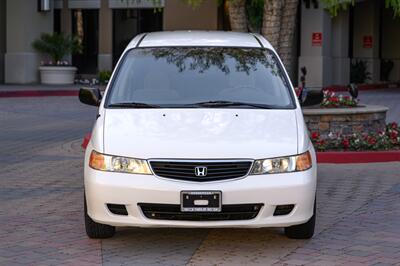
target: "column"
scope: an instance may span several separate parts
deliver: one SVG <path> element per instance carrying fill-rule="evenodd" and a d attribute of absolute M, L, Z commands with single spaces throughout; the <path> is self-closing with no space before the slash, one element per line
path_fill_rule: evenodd
<path fill-rule="evenodd" d="M 382 53 L 381 55 L 383 60 L 389 60 L 393 62 L 393 69 L 389 73 L 389 81 L 399 82 L 400 78 L 400 36 L 399 32 L 400 26 L 400 18 L 394 16 L 393 10 L 384 8 L 383 11 L 382 16 L 382 44 L 381 42 L 382 47 L 381 49 Z"/>
<path fill-rule="evenodd" d="M 5 66 L 5 83 L 31 83 L 39 81 L 38 68 L 40 61 L 40 56 L 32 49 L 32 42 L 39 37 L 43 32 L 47 32 L 51 33 L 53 30 L 53 12 L 37 12 L 37 1 L 27 0 L 7 0 L 6 5 L 6 43 Z"/>
<path fill-rule="evenodd" d="M 354 59 L 362 60 L 367 62 L 368 70 L 371 74 L 372 80 L 368 81 L 374 83 L 379 82 L 380 76 L 379 42 L 380 9 L 380 0 L 371 0 L 369 1 L 357 2 L 354 9 L 354 23 L 353 46 L 353 55 Z"/>
<path fill-rule="evenodd" d="M 61 0 L 61 23 L 60 21 L 61 27 L 61 32 L 69 36 L 73 35 L 72 34 L 72 18 L 71 11 L 69 8 L 68 4 L 68 0 Z M 69 54 L 66 56 L 66 60 L 70 63 L 72 63 L 72 56 L 73 55 Z"/>
<path fill-rule="evenodd" d="M 6 15 L 5 11 L 6 11 L 5 1 L 0 1 L 0 83 L 4 83 L 4 54 L 6 50 Z"/>
<path fill-rule="evenodd" d="M 194 8 L 190 6 L 183 1 L 179 0 L 166 0 L 163 12 L 163 18 L 164 30 L 217 30 L 218 24 L 218 5 L 217 1 L 203 1 L 198 7 Z"/>
<path fill-rule="evenodd" d="M 337 16 L 332 19 L 332 81 L 332 85 L 348 85 L 350 82 L 350 68 L 349 47 L 349 10 L 345 11 L 340 11 Z"/>
<path fill-rule="evenodd" d="M 302 5 L 301 16 L 301 47 L 299 61 L 299 78 L 301 75 L 300 70 L 303 66 L 307 68 L 306 84 L 309 89 L 320 89 L 327 86 L 332 85 L 332 69 L 331 46 L 331 17 L 324 9 L 320 3 L 319 8 L 314 8 L 311 4 L 311 8 L 306 8 L 305 3 L 301 1 Z"/>
<path fill-rule="evenodd" d="M 71 11 L 68 6 L 68 0 L 64 0 L 62 1 L 61 20 L 61 31 L 66 34 L 69 35 L 73 34 L 72 33 L 72 22 Z"/>
<path fill-rule="evenodd" d="M 112 34 L 112 9 L 109 8 L 108 4 L 108 0 L 101 0 L 101 6 L 99 12 L 99 29 L 101 29 L 99 32 L 99 44 L 98 67 L 98 71 L 104 71 L 106 70 L 111 71 L 112 69 Z"/>

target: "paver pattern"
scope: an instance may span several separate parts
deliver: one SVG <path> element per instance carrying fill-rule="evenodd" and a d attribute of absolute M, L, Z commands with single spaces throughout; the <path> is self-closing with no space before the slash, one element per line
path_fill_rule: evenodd
<path fill-rule="evenodd" d="M 90 131 L 96 112 L 95 108 L 81 105 L 75 97 L 46 97 L 42 98 L 0 98 L 0 265 L 195 265 L 383 265 L 400 265 L 400 163 L 389 163 L 354 165 L 337 165 L 329 164 L 319 165 L 317 220 L 317 232 L 312 240 L 292 240 L 285 238 L 282 229 L 157 229 L 119 228 L 114 238 L 103 240 L 91 240 L 86 237 L 83 224 L 83 182 L 82 178 L 83 154 L 80 145 L 83 135 Z"/>

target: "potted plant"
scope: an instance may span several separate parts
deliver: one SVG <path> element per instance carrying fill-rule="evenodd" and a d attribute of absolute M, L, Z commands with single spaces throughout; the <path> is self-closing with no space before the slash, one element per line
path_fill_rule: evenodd
<path fill-rule="evenodd" d="M 32 43 L 33 48 L 40 53 L 45 54 L 52 59 L 51 61 L 44 63 L 42 62 L 39 68 L 42 84 L 73 84 L 75 75 L 77 68 L 70 65 L 69 62 L 64 60 L 66 55 L 72 53 L 81 53 L 82 49 L 82 46 L 78 38 L 68 36 L 62 33 L 43 33 L 40 37 Z"/>

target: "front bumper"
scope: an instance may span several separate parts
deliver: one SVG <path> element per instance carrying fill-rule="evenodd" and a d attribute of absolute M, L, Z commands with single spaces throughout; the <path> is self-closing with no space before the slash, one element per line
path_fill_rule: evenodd
<path fill-rule="evenodd" d="M 306 171 L 284 174 L 262 175 L 248 176 L 242 179 L 218 181 L 202 183 L 180 181 L 162 178 L 151 175 L 137 175 L 96 171 L 85 165 L 85 191 L 89 216 L 96 222 L 116 226 L 163 227 L 284 227 L 307 222 L 313 214 L 313 210 L 316 188 L 316 166 Z M 238 204 L 259 203 L 264 204 L 256 218 L 249 220 L 199 221 L 157 220 L 146 218 L 137 203 L 172 204 L 180 204 L 180 192 L 184 190 L 188 191 L 195 190 L 217 190 L 222 191 L 222 204 Z M 113 214 L 107 209 L 107 204 L 125 204 L 128 212 L 127 216 Z M 273 214 L 277 205 L 286 205 L 294 203 L 295 207 L 289 215 L 275 216 Z"/>

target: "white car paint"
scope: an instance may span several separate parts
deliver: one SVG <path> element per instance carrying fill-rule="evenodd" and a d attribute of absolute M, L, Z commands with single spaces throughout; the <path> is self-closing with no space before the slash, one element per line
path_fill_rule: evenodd
<path fill-rule="evenodd" d="M 104 109 L 104 96 L 99 108 L 99 117 L 95 123 L 91 139 L 86 150 L 84 171 L 85 191 L 89 216 L 96 222 L 115 226 L 164 227 L 270 227 L 295 225 L 307 222 L 313 214 L 317 177 L 315 152 L 309 139 L 299 103 L 296 98 L 296 108 L 291 110 L 227 109 Z M 311 169 L 301 172 L 279 174 L 251 175 L 239 179 L 208 182 L 182 181 L 164 178 L 153 175 L 145 175 L 103 172 L 92 169 L 88 164 L 90 154 L 92 150 L 107 154 L 138 158 L 147 160 L 156 158 L 169 159 L 259 159 L 300 154 L 306 151 L 311 151 L 313 165 Z M 255 219 L 236 221 L 184 221 L 154 220 L 146 218 L 138 207 L 138 203 L 153 203 L 180 204 L 180 193 L 184 190 L 222 190 L 222 204 L 263 203 L 264 205 Z M 193 46 L 253 47 L 263 46 L 274 51 L 270 44 L 262 36 L 239 33 L 190 31 L 192 32 L 163 32 L 137 36 L 129 44 L 125 52 L 136 47 Z M 106 207 L 107 203 L 127 205 L 128 216 L 114 215 Z M 290 214 L 281 216 L 272 216 L 276 205 L 294 204 L 295 208 Z"/>

